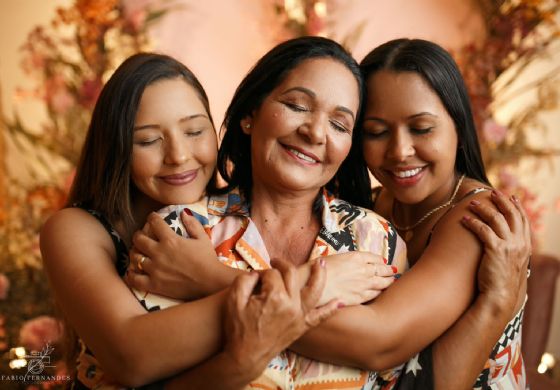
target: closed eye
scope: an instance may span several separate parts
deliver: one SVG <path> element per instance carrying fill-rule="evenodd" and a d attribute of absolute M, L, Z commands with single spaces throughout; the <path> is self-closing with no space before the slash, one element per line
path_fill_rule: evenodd
<path fill-rule="evenodd" d="M 334 130 L 345 133 L 350 133 L 350 130 L 343 125 L 336 121 L 332 121 L 331 119 L 330 123 Z"/>
<path fill-rule="evenodd" d="M 287 102 L 283 102 L 283 104 L 293 111 L 298 112 L 304 112 L 309 111 L 307 107 L 293 103 Z"/>
<path fill-rule="evenodd" d="M 429 133 L 433 128 L 434 127 L 416 128 L 411 127 L 410 129 L 413 133 L 418 134 L 420 135 Z"/>

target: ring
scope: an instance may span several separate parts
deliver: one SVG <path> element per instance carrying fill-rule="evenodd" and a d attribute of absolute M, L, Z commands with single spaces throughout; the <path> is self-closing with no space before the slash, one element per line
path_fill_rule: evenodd
<path fill-rule="evenodd" d="M 139 271 L 143 272 L 143 267 L 142 265 L 145 260 L 146 260 L 146 256 L 142 255 L 138 262 L 137 263 L 137 267 Z"/>

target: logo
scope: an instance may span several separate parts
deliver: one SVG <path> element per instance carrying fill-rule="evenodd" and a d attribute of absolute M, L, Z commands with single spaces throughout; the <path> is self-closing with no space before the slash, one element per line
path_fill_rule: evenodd
<path fill-rule="evenodd" d="M 16 371 L 25 367 L 27 371 L 24 375 L 20 374 L 6 375 L 0 375 L 0 381 L 16 381 L 26 383 L 55 382 L 70 381 L 69 375 L 54 375 L 44 371 L 48 369 L 57 367 L 51 361 L 51 355 L 55 348 L 48 344 L 39 352 L 34 351 L 27 354 L 23 347 L 13 348 L 10 352 L 11 359 L 9 366 Z"/>

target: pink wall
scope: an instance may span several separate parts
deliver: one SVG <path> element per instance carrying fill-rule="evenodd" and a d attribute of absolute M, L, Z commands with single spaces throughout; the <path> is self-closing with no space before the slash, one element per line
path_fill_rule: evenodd
<path fill-rule="evenodd" d="M 205 87 L 210 98 L 213 112 L 217 124 L 221 123 L 224 112 L 237 84 L 255 61 L 273 46 L 281 26 L 274 14 L 272 0 L 208 0 L 201 2 L 183 0 L 178 2 L 183 8 L 168 14 L 155 30 L 156 49 L 176 57 L 193 69 Z M 395 0 L 391 1 L 373 0 L 332 0 L 327 3 L 332 26 L 331 37 L 340 40 L 362 22 L 367 22 L 353 51 L 358 60 L 374 47 L 390 39 L 401 37 L 415 37 L 433 40 L 449 48 L 456 48 L 481 37 L 483 33 L 483 23 L 473 0 Z M 130 1 L 133 6 L 139 2 Z"/>

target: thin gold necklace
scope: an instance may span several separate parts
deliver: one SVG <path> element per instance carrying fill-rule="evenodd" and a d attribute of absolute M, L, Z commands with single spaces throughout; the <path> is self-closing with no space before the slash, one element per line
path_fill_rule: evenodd
<path fill-rule="evenodd" d="M 394 214 L 394 207 L 395 203 L 393 200 L 393 206 L 391 211 L 391 215 L 392 223 L 398 231 L 405 232 L 405 240 L 408 241 L 412 238 L 413 234 L 412 230 L 419 226 L 423 222 L 430 216 L 434 213 L 451 205 L 452 204 L 465 177 L 465 174 L 463 174 L 458 181 L 450 198 L 448 201 L 430 210 L 416 222 L 410 225 L 405 226 L 401 226 L 396 222 Z"/>

